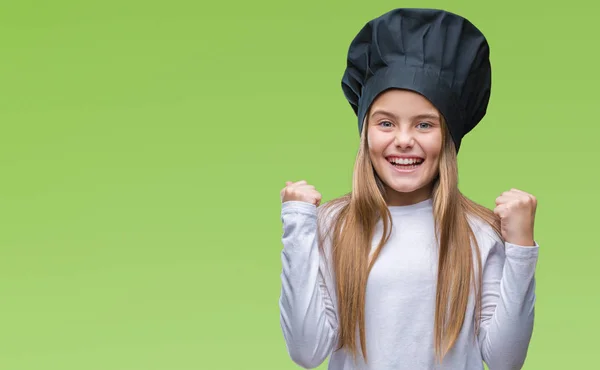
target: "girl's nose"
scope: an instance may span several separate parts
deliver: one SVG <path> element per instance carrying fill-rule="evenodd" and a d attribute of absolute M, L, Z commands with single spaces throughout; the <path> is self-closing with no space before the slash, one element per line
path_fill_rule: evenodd
<path fill-rule="evenodd" d="M 414 137 L 410 131 L 411 130 L 399 130 L 396 135 L 395 138 L 395 142 L 396 146 L 403 148 L 409 148 L 413 146 L 414 144 Z"/>

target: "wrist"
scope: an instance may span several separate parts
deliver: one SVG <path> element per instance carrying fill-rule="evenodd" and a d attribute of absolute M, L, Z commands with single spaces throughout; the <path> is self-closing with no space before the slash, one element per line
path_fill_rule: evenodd
<path fill-rule="evenodd" d="M 535 241 L 532 239 L 517 239 L 515 240 L 506 240 L 508 243 L 520 246 L 529 247 L 534 247 L 535 245 Z"/>

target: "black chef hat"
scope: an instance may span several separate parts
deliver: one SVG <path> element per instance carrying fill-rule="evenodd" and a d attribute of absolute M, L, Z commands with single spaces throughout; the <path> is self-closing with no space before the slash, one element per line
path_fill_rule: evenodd
<path fill-rule="evenodd" d="M 347 66 L 342 79 L 342 90 L 358 117 L 359 134 L 361 132 L 364 118 L 375 98 L 384 91 L 391 88 L 407 89 L 419 93 L 429 100 L 444 116 L 458 153 L 462 138 L 480 122 L 486 112 L 491 90 L 491 67 L 489 59 L 489 46 L 483 34 L 465 18 L 446 11 L 434 9 L 410 9 L 403 8 L 393 10 L 367 23 L 354 38 L 348 50 Z"/>

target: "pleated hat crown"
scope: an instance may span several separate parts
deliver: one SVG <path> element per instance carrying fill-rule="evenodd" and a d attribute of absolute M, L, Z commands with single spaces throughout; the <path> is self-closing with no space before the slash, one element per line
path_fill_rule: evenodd
<path fill-rule="evenodd" d="M 381 93 L 392 88 L 407 89 L 421 94 L 431 102 L 445 118 L 453 141 L 458 152 L 463 137 L 479 123 L 486 113 L 491 91 L 491 70 L 489 45 L 483 33 L 466 19 L 448 11 L 432 9 L 399 8 L 386 13 L 368 22 L 353 39 L 348 50 L 347 65 L 342 78 L 342 89 L 346 98 L 357 115 L 360 134 L 365 116 L 376 97 Z"/>

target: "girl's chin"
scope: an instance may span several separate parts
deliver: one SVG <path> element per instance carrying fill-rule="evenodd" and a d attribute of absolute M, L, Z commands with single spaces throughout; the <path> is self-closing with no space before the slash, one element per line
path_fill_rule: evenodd
<path fill-rule="evenodd" d="M 395 187 L 390 187 L 390 189 L 398 193 L 413 193 L 421 189 L 417 186 L 393 186 Z"/>
<path fill-rule="evenodd" d="M 431 186 L 431 183 L 425 182 L 420 179 L 400 179 L 394 178 L 385 182 L 389 190 L 392 190 L 399 193 L 413 193 L 419 191 L 430 190 Z"/>

